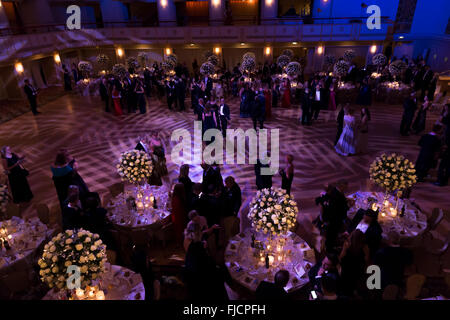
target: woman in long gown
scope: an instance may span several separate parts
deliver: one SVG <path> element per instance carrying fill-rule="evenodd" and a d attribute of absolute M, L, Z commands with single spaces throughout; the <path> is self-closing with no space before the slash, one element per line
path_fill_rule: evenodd
<path fill-rule="evenodd" d="M 218 127 L 218 123 L 216 118 L 216 114 L 213 109 L 211 104 L 209 103 L 208 103 L 202 115 L 202 122 L 203 136 L 207 130 L 212 129 L 217 129 Z M 206 142 L 207 145 L 213 141 L 209 142 Z"/>
<path fill-rule="evenodd" d="M 331 111 L 335 111 L 336 109 L 336 97 L 335 84 L 331 85 L 329 95 L 329 102 L 328 109 Z"/>
<path fill-rule="evenodd" d="M 171 202 L 172 212 L 171 217 L 174 228 L 176 243 L 177 241 L 177 245 L 182 245 L 184 236 L 184 230 L 187 224 L 187 219 L 186 204 L 187 204 L 185 196 L 186 195 L 183 183 L 178 183 L 174 185 Z"/>
<path fill-rule="evenodd" d="M 278 79 L 276 79 L 274 84 L 272 88 L 272 108 L 277 108 L 278 106 L 278 102 L 280 94 L 280 87 Z"/>
<path fill-rule="evenodd" d="M 370 120 L 370 113 L 368 109 L 369 108 L 363 107 L 361 110 L 361 120 L 358 126 L 358 130 L 357 145 L 356 152 L 359 153 L 363 154 L 367 153 L 368 139 L 368 123 Z"/>
<path fill-rule="evenodd" d="M 338 142 L 335 147 L 336 152 L 341 155 L 344 156 L 354 155 L 356 152 L 356 143 L 355 128 L 356 126 L 354 114 L 354 109 L 349 109 L 344 117 L 344 128 Z"/>
<path fill-rule="evenodd" d="M 282 100 L 281 106 L 284 108 L 290 108 L 291 106 L 291 88 L 290 83 L 288 79 L 285 79 L 282 86 L 281 90 Z"/>
<path fill-rule="evenodd" d="M 143 84 L 141 80 L 138 80 L 136 86 L 135 91 L 137 99 L 137 103 L 141 114 L 145 114 L 146 112 L 146 107 L 145 92 Z"/>
<path fill-rule="evenodd" d="M 114 85 L 112 92 L 112 97 L 114 105 L 114 108 L 116 115 L 120 116 L 123 115 L 122 107 L 121 106 L 121 95 L 116 85 Z"/>
<path fill-rule="evenodd" d="M 271 118 L 272 97 L 272 94 L 270 88 L 268 84 L 266 84 L 264 89 L 265 103 L 265 118 L 266 120 Z"/>
<path fill-rule="evenodd" d="M 151 155 L 153 166 L 153 170 L 149 180 L 150 185 L 157 185 L 162 186 L 162 178 L 166 177 L 168 173 L 166 164 L 165 153 L 164 147 L 162 142 L 158 135 L 158 131 L 152 131 L 151 136 L 147 144 L 150 146 L 151 151 Z"/>
<path fill-rule="evenodd" d="M 33 194 L 30 188 L 27 180 L 28 172 L 22 165 L 24 158 L 12 153 L 9 146 L 6 146 L 1 149 L 1 155 L 3 162 L 3 166 L 8 176 L 9 184 L 13 199 L 13 203 L 20 203 L 29 202 L 33 198 Z"/>
<path fill-rule="evenodd" d="M 426 96 L 425 95 L 424 101 L 425 102 L 421 105 L 416 117 L 412 126 L 413 131 L 414 129 L 415 134 L 420 134 L 424 129 L 425 131 L 426 123 L 427 111 L 431 103 L 428 101 L 428 97 Z"/>

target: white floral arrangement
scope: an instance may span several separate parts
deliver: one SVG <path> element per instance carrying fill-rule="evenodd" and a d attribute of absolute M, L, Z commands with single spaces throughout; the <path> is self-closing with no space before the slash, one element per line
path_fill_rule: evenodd
<path fill-rule="evenodd" d="M 178 59 L 176 55 L 174 54 L 171 54 L 167 55 L 167 56 L 165 60 L 169 62 L 175 67 L 177 65 Z"/>
<path fill-rule="evenodd" d="M 240 70 L 242 73 L 250 73 L 254 72 L 256 67 L 256 63 L 254 59 L 250 58 L 246 58 L 248 59 L 244 59 L 241 63 Z"/>
<path fill-rule="evenodd" d="M 282 55 L 286 55 L 287 56 L 292 60 L 294 57 L 294 53 L 292 49 L 285 49 L 284 51 L 283 49 Z"/>
<path fill-rule="evenodd" d="M 110 58 L 105 54 L 99 54 L 96 59 L 98 64 L 104 69 L 107 67 L 110 61 Z"/>
<path fill-rule="evenodd" d="M 354 50 L 352 49 L 347 49 L 349 50 L 345 50 L 343 57 L 345 61 L 350 62 L 356 57 L 356 54 Z"/>
<path fill-rule="evenodd" d="M 301 66 L 299 62 L 293 61 L 294 62 L 290 62 L 286 67 L 286 73 L 290 76 L 296 76 L 300 73 L 301 69 Z"/>
<path fill-rule="evenodd" d="M 206 62 L 202 64 L 200 68 L 200 73 L 204 75 L 211 75 L 215 73 L 215 69 L 214 65 L 209 62 Z"/>
<path fill-rule="evenodd" d="M 389 71 L 391 74 L 391 75 L 395 77 L 401 75 L 401 73 L 407 68 L 406 63 L 401 60 L 396 60 L 389 65 Z"/>
<path fill-rule="evenodd" d="M 38 262 L 40 269 L 39 273 L 42 281 L 46 283 L 51 288 L 63 289 L 67 284 L 68 277 L 72 274 L 67 272 L 67 268 L 72 265 L 79 267 L 81 274 L 80 281 L 82 289 L 88 286 L 104 272 L 104 265 L 107 259 L 106 254 L 106 247 L 98 235 L 82 229 L 77 230 L 70 230 L 60 233 L 44 246 L 42 257 Z"/>
<path fill-rule="evenodd" d="M 3 184 L 0 184 L 0 214 L 5 213 L 6 211 L 7 206 L 9 202 L 10 198 L 8 190 L 8 186 Z"/>
<path fill-rule="evenodd" d="M 209 50 L 204 52 L 203 53 L 203 58 L 206 62 L 210 56 L 214 55 L 215 54 L 211 51 Z"/>
<path fill-rule="evenodd" d="M 128 68 L 134 70 L 134 71 L 138 69 L 140 66 L 138 61 L 137 58 L 133 57 L 130 57 L 126 60 Z"/>
<path fill-rule="evenodd" d="M 333 66 L 336 62 L 336 57 L 334 55 L 328 54 L 330 55 L 325 55 L 324 59 L 325 65 L 329 66 Z"/>
<path fill-rule="evenodd" d="M 214 65 L 215 66 L 217 66 L 219 63 L 219 57 L 217 55 L 213 54 L 214 55 L 209 56 L 207 60 L 207 62 L 208 62 Z"/>
<path fill-rule="evenodd" d="M 166 71 L 167 72 L 168 72 L 172 71 L 175 67 L 175 65 L 171 62 L 173 61 L 165 60 L 161 63 L 161 65 L 162 69 Z"/>
<path fill-rule="evenodd" d="M 285 234 L 295 226 L 297 218 L 298 209 L 297 204 L 293 197 L 287 194 L 284 189 L 271 187 L 273 188 L 261 190 L 257 192 L 256 197 L 252 199 L 248 216 L 252 224 L 252 226 L 257 232 L 261 232 L 265 234 L 278 235 Z"/>
<path fill-rule="evenodd" d="M 341 61 L 336 62 L 333 69 L 333 74 L 339 77 L 342 77 L 346 75 L 348 71 L 350 66 L 349 66 L 348 62 L 344 60 L 339 60 Z"/>
<path fill-rule="evenodd" d="M 151 160 L 146 152 L 139 150 L 133 150 L 122 153 L 118 163 L 116 167 L 120 176 L 121 176 L 122 180 L 134 184 L 138 184 L 143 181 L 147 181 L 151 174 L 153 170 L 153 166 Z"/>
<path fill-rule="evenodd" d="M 138 61 L 141 66 L 146 66 L 147 62 L 149 61 L 149 57 L 148 53 L 144 52 L 139 52 L 137 56 Z"/>
<path fill-rule="evenodd" d="M 291 59 L 288 56 L 284 55 L 280 55 L 277 59 L 277 65 L 281 68 L 282 68 L 286 67 L 289 63 Z"/>
<path fill-rule="evenodd" d="M 375 54 L 372 58 L 372 63 L 377 66 L 381 66 L 385 65 L 387 61 L 387 57 L 383 54 L 381 53 L 377 53 L 379 54 Z"/>
<path fill-rule="evenodd" d="M 376 158 L 370 166 L 369 172 L 371 180 L 376 184 L 384 189 L 388 192 L 392 192 L 396 190 L 403 190 L 412 187 L 417 181 L 417 177 L 414 163 L 405 158 L 404 156 L 393 153 L 389 155 L 383 154 Z"/>
<path fill-rule="evenodd" d="M 122 64 L 115 64 L 112 69 L 112 73 L 117 77 L 122 78 L 126 76 L 127 75 L 127 71 L 124 65 Z"/>
<path fill-rule="evenodd" d="M 256 57 L 254 53 L 252 52 L 248 52 L 244 54 L 242 58 L 242 60 L 248 60 L 246 59 L 256 60 Z"/>
<path fill-rule="evenodd" d="M 78 65 L 78 68 L 83 75 L 85 76 L 89 76 L 89 75 L 93 70 L 92 64 L 90 62 L 86 61 L 80 61 Z"/>

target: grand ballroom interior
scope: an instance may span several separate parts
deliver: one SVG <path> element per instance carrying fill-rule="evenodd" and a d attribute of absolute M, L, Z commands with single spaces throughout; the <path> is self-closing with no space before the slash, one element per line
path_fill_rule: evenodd
<path fill-rule="evenodd" d="M 361 301 L 404 300 L 450 300 L 450 122 L 448 89 L 450 84 L 450 1 L 440 0 L 0 0 L 0 300 L 59 300 L 242 301 L 342 300 Z"/>

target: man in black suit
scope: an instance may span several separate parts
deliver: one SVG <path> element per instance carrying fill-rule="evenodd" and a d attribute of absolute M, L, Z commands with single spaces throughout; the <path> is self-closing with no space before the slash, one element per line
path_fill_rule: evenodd
<path fill-rule="evenodd" d="M 175 92 L 176 96 L 178 100 L 178 104 L 180 111 L 184 111 L 185 110 L 185 106 L 184 101 L 185 103 L 186 86 L 183 79 L 179 77 L 176 79 Z"/>
<path fill-rule="evenodd" d="M 198 99 L 198 102 L 195 107 L 194 112 L 197 116 L 198 121 L 202 121 L 202 115 L 205 110 L 204 100 L 205 99 L 202 98 Z"/>
<path fill-rule="evenodd" d="M 205 76 L 204 81 L 203 79 L 205 90 L 205 95 L 209 98 L 211 95 L 211 91 L 213 87 L 213 83 L 211 78 L 209 76 Z"/>
<path fill-rule="evenodd" d="M 311 92 L 309 87 L 308 86 L 308 81 L 307 83 L 306 81 L 305 86 L 302 90 L 302 107 L 301 105 L 302 110 L 302 114 L 301 121 L 302 125 L 310 125 L 311 123 Z"/>
<path fill-rule="evenodd" d="M 411 125 L 413 121 L 416 109 L 417 109 L 416 92 L 412 92 L 410 97 L 408 97 L 405 101 L 403 105 L 404 110 L 400 127 L 400 132 L 402 136 L 408 136 L 411 128 Z"/>
<path fill-rule="evenodd" d="M 220 126 L 222 131 L 223 137 L 226 137 L 226 132 L 228 124 L 228 121 L 230 121 L 230 110 L 227 104 L 225 104 L 225 100 L 222 96 L 220 99 L 220 103 L 218 113 L 220 122 Z"/>
<path fill-rule="evenodd" d="M 105 77 L 103 77 L 100 82 L 99 91 L 101 98 L 102 102 L 103 100 L 105 104 L 105 112 L 109 112 L 109 94 L 107 81 Z"/>
<path fill-rule="evenodd" d="M 216 190 L 221 191 L 222 191 L 223 187 L 223 179 L 220 172 L 220 168 L 219 167 L 215 165 L 210 165 L 202 162 L 201 166 L 203 170 L 202 184 L 203 188 L 203 192 L 207 192 L 210 185 L 214 185 Z"/>
<path fill-rule="evenodd" d="M 285 270 L 279 270 L 275 275 L 274 283 L 263 281 L 259 284 L 256 290 L 255 294 L 257 300 L 286 300 L 288 297 L 287 293 L 284 288 L 288 284 L 290 276 L 289 272 Z"/>
<path fill-rule="evenodd" d="M 242 203 L 242 199 L 241 190 L 239 186 L 235 181 L 235 180 L 232 176 L 228 176 L 225 180 L 225 187 L 224 192 L 226 200 L 226 202 L 228 206 L 228 210 L 232 215 L 237 216 L 238 213 L 240 209 Z"/>
<path fill-rule="evenodd" d="M 339 260 L 337 254 L 327 253 L 323 260 L 317 263 L 308 271 L 308 275 L 310 283 L 313 289 L 321 292 L 322 290 L 320 280 L 322 277 L 328 274 L 332 274 L 336 276 L 337 280 L 339 277 L 339 273 L 338 268 Z"/>
<path fill-rule="evenodd" d="M 263 126 L 265 118 L 265 98 L 262 90 L 260 90 L 260 91 L 256 93 L 255 99 L 251 106 L 251 116 L 253 123 L 254 129 L 257 130 L 257 122 L 259 122 L 259 128 L 263 130 Z"/>
<path fill-rule="evenodd" d="M 152 79 L 151 81 L 152 76 L 151 73 L 148 68 L 145 68 L 144 73 L 144 84 L 145 92 L 147 97 L 151 97 L 150 96 L 152 85 Z"/>
<path fill-rule="evenodd" d="M 344 118 L 346 111 L 347 109 L 348 111 L 348 104 L 345 105 L 347 106 L 341 106 L 341 108 L 338 114 L 337 119 L 337 132 L 334 144 L 336 147 L 336 145 L 338 142 L 342 133 L 344 124 Z"/>
<path fill-rule="evenodd" d="M 324 101 L 325 99 L 325 91 L 318 83 L 313 90 L 312 93 L 313 100 L 313 104 L 312 119 L 317 120 Z"/>
<path fill-rule="evenodd" d="M 37 91 L 30 83 L 28 79 L 25 79 L 24 84 L 25 82 L 24 91 L 27 96 L 33 115 L 36 115 L 41 113 L 37 110 Z"/>
<path fill-rule="evenodd" d="M 431 66 L 426 65 L 425 67 L 421 84 L 421 99 L 423 102 L 425 95 L 425 94 L 433 77 L 433 73 L 430 67 Z"/>
<path fill-rule="evenodd" d="M 176 98 L 175 95 L 175 87 L 173 81 L 166 81 L 166 86 L 165 84 L 167 102 L 169 110 L 172 110 L 172 105 Z"/>
<path fill-rule="evenodd" d="M 439 134 L 441 133 L 442 127 L 440 124 L 435 124 L 431 132 L 422 136 L 418 144 L 421 148 L 418 157 L 416 161 L 415 167 L 418 179 L 419 182 L 423 182 L 428 173 L 430 169 L 436 166 L 437 162 L 437 155 L 440 150 L 441 146 L 441 140 Z"/>
<path fill-rule="evenodd" d="M 257 162 L 254 166 L 254 169 L 256 178 L 256 182 L 257 190 L 261 190 L 267 188 L 271 188 L 272 186 L 272 175 L 262 175 L 260 171 L 264 168 L 270 169 L 270 163 L 263 164 L 258 157 Z M 268 151 L 268 157 L 270 157 L 270 153 Z"/>

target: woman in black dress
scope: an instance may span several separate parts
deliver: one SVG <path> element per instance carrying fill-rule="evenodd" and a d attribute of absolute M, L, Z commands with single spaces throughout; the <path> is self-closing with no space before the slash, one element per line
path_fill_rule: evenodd
<path fill-rule="evenodd" d="M 280 174 L 282 178 L 282 184 L 281 188 L 285 190 L 287 194 L 290 194 L 292 182 L 293 180 L 294 171 L 293 162 L 293 156 L 291 155 L 287 155 L 286 159 L 287 163 L 287 165 L 285 169 L 280 169 Z"/>
<path fill-rule="evenodd" d="M 424 101 L 425 102 L 421 105 L 419 110 L 415 119 L 412 127 L 416 135 L 417 134 L 418 134 L 425 130 L 426 124 L 427 111 L 429 107 L 431 104 L 428 100 L 428 96 L 425 96 Z"/>
<path fill-rule="evenodd" d="M 146 106 L 145 93 L 144 86 L 142 82 L 142 80 L 138 79 L 137 82 L 135 89 L 135 92 L 137 100 L 137 104 L 139 108 L 141 114 L 145 114 L 146 112 Z"/>
<path fill-rule="evenodd" d="M 10 187 L 14 203 L 18 203 L 29 202 L 33 198 L 33 194 L 30 188 L 27 180 L 28 172 L 27 170 L 23 168 L 22 164 L 24 157 L 20 157 L 13 153 L 11 151 L 9 146 L 6 146 L 1 149 L 1 155 L 4 169 L 5 169 L 8 176 L 9 182 Z"/>

